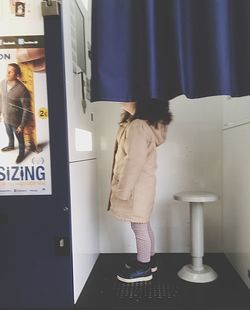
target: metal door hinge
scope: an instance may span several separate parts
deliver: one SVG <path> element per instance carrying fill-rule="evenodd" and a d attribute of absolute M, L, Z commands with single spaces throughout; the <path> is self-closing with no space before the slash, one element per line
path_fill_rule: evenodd
<path fill-rule="evenodd" d="M 56 16 L 60 15 L 60 12 L 59 7 L 61 3 L 61 0 L 43 0 L 41 4 L 42 14 L 42 16 Z"/>

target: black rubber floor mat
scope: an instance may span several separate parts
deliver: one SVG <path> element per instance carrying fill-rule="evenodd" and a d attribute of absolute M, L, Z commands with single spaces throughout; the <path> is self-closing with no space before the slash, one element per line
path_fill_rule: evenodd
<path fill-rule="evenodd" d="M 183 265 L 190 263 L 190 254 L 158 254 L 159 269 L 153 276 L 152 281 L 128 284 L 121 282 L 116 279 L 116 273 L 126 261 L 130 260 L 133 255 L 129 254 L 101 254 L 88 280 L 76 305 L 77 309 L 88 310 L 134 310 L 138 309 L 143 310 L 217 310 L 250 310 L 250 291 L 242 281 L 226 258 L 224 254 L 207 254 L 204 259 L 204 263 L 210 265 L 219 275 L 216 281 L 204 284 L 191 283 L 182 280 L 178 278 L 177 273 Z"/>
<path fill-rule="evenodd" d="M 140 300 L 152 300 L 154 299 L 169 300 L 176 297 L 178 294 L 178 287 L 175 285 L 163 282 L 158 279 L 157 280 L 153 279 L 152 281 L 135 283 L 130 284 L 121 282 L 115 281 L 113 289 L 114 293 L 117 298 L 125 300 L 129 299 L 137 302 Z"/>

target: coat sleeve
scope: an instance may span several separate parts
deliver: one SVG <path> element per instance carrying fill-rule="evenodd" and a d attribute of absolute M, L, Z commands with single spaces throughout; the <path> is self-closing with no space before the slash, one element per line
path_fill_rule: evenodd
<path fill-rule="evenodd" d="M 128 129 L 124 147 L 126 154 L 122 168 L 119 175 L 119 183 L 116 195 L 119 199 L 124 200 L 128 200 L 131 196 L 133 189 L 146 161 L 148 153 L 148 140 L 147 131 L 145 127 L 148 125 L 141 121 L 136 120 L 132 121 Z"/>

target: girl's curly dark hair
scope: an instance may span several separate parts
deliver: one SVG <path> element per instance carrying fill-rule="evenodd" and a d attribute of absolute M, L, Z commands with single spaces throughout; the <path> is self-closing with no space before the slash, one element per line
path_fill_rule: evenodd
<path fill-rule="evenodd" d="M 158 124 L 161 123 L 165 125 L 167 125 L 171 122 L 173 117 L 172 114 L 169 109 L 169 102 L 167 102 L 157 99 L 150 99 L 146 100 L 136 101 L 136 110 L 133 116 L 130 113 L 126 112 L 122 115 L 121 123 L 138 119 L 146 120 L 149 125 L 152 125 L 157 128 Z"/>

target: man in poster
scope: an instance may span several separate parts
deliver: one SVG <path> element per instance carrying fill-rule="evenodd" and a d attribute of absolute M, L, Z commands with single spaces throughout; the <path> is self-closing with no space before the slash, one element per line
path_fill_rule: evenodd
<path fill-rule="evenodd" d="M 30 104 L 30 93 L 24 85 L 19 79 L 21 76 L 21 69 L 16 63 L 12 63 L 8 64 L 6 78 L 5 80 L 1 81 L 0 86 L 0 111 L 3 117 L 4 123 L 9 140 L 8 146 L 1 148 L 3 152 L 14 150 L 14 133 L 18 141 L 19 147 L 19 153 L 16 159 L 17 164 L 24 160 L 25 156 L 24 128 L 30 119 L 32 114 Z"/>

